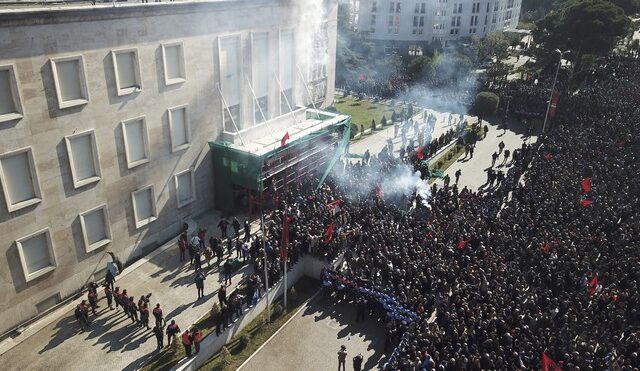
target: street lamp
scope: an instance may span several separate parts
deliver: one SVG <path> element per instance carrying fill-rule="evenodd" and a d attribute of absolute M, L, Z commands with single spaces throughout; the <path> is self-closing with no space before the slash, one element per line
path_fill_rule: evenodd
<path fill-rule="evenodd" d="M 569 52 L 567 51 L 560 51 L 559 49 L 555 49 L 555 53 L 556 51 L 559 55 L 559 58 L 557 67 L 553 82 L 551 91 L 546 111 L 543 125 L 542 129 L 542 133 L 544 133 L 546 126 L 550 109 L 551 104 L 554 92 L 555 92 L 555 87 L 557 80 L 558 75 L 561 65 L 562 58 L 564 53 Z"/>

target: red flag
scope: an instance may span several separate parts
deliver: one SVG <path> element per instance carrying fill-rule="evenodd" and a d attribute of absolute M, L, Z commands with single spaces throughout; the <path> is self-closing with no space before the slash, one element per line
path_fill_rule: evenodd
<path fill-rule="evenodd" d="M 552 158 L 552 154 L 548 152 L 545 152 L 544 156 L 545 160 L 550 161 Z"/>
<path fill-rule="evenodd" d="M 424 154 L 423 152 L 424 148 L 425 147 L 421 146 L 419 147 L 418 148 L 417 153 L 417 157 L 420 161 L 421 160 L 424 158 Z"/>
<path fill-rule="evenodd" d="M 589 282 L 587 286 L 587 289 L 590 296 L 592 296 L 595 294 L 597 287 L 599 283 L 597 276 L 598 275 L 594 275 L 594 276 Z"/>
<path fill-rule="evenodd" d="M 586 177 L 581 181 L 581 185 L 582 187 L 584 192 L 587 193 L 591 192 L 591 179 L 590 177 Z"/>
<path fill-rule="evenodd" d="M 457 248 L 463 250 L 461 249 L 465 249 L 467 245 L 471 240 L 472 239 L 467 239 L 469 240 L 460 240 L 457 245 Z"/>
<path fill-rule="evenodd" d="M 545 371 L 562 371 L 562 368 L 545 353 L 543 353 L 542 362 L 542 370 Z"/>
<path fill-rule="evenodd" d="M 289 242 L 289 225 L 293 218 L 286 215 L 283 218 L 283 225 L 281 239 L 281 243 L 280 256 L 283 261 L 287 259 L 287 250 Z"/>
<path fill-rule="evenodd" d="M 287 145 L 287 142 L 290 138 L 288 131 L 287 131 L 283 137 L 282 136 L 281 143 L 281 147 L 283 147 Z"/>
<path fill-rule="evenodd" d="M 587 207 L 591 205 L 593 202 L 592 200 L 584 199 L 582 201 L 581 199 L 581 204 L 583 207 Z"/>
<path fill-rule="evenodd" d="M 325 232 L 325 244 L 327 244 L 331 242 L 333 238 L 334 231 L 334 227 L 333 224 L 329 224 Z"/>
<path fill-rule="evenodd" d="M 550 118 L 552 118 L 555 116 L 557 109 L 557 105 L 559 98 L 559 94 L 556 90 L 556 92 L 554 92 L 552 96 L 550 108 L 549 113 Z"/>

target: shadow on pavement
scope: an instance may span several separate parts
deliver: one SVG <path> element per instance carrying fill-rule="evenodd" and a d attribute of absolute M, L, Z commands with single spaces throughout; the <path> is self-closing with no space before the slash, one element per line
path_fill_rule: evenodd
<path fill-rule="evenodd" d="M 347 340 L 351 337 L 362 336 L 365 341 L 370 342 L 368 350 L 373 350 L 373 355 L 367 358 L 363 366 L 363 370 L 367 370 L 380 369 L 386 360 L 386 356 L 384 352 L 385 336 L 385 323 L 372 316 L 368 316 L 362 321 L 356 322 L 356 308 L 355 303 L 344 300 L 337 302 L 335 297 L 324 298 L 320 296 L 310 303 L 301 315 L 304 316 L 314 316 L 315 323 L 325 320 L 335 321 L 338 326 L 342 327 L 337 334 L 337 338 Z"/>

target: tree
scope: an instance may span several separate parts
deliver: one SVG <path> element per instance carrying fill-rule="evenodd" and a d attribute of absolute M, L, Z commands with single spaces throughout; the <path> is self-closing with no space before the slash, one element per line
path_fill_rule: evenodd
<path fill-rule="evenodd" d="M 616 5 L 621 8 L 622 8 L 625 13 L 626 14 L 630 16 L 634 14 L 640 10 L 640 0 L 610 0 L 610 2 Z"/>
<path fill-rule="evenodd" d="M 489 92 L 481 92 L 477 94 L 474 104 L 474 112 L 481 120 L 488 116 L 494 115 L 497 110 L 499 102 L 499 97 L 495 93 Z"/>
<path fill-rule="evenodd" d="M 628 33 L 630 21 L 621 8 L 606 0 L 569 0 L 560 10 L 551 12 L 541 20 L 537 22 L 532 34 L 538 46 L 543 51 L 539 54 L 548 64 L 550 56 L 554 55 L 554 50 L 570 50 L 572 54 L 564 56 L 574 62 L 576 70 L 578 70 L 584 54 L 605 55 L 611 51 L 619 39 Z M 557 53 L 553 59 L 557 59 Z"/>

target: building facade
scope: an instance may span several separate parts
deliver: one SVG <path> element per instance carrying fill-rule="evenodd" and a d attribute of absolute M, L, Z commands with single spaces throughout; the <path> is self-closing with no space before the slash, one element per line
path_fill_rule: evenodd
<path fill-rule="evenodd" d="M 77 292 L 87 280 L 99 279 L 105 274 L 106 252 L 111 252 L 127 263 L 178 235 L 186 218 L 200 215 L 214 206 L 214 173 L 208 141 L 218 139 L 226 132 L 245 131 L 314 101 L 319 108 L 332 104 L 334 79 L 337 2 L 330 0 L 320 3 L 321 9 L 312 13 L 296 0 L 214 0 L 206 1 L 135 4 L 60 6 L 48 9 L 35 7 L 0 7 L 0 245 L 0 298 L 0 333 L 10 330 Z"/>
<path fill-rule="evenodd" d="M 411 45 L 417 46 L 421 43 L 440 41 L 444 46 L 450 42 L 476 36 L 482 37 L 490 33 L 516 28 L 519 20 L 521 0 L 436 0 L 432 1 L 414 0 L 356 0 L 351 2 L 351 9 L 356 13 L 352 18 L 355 26 L 359 32 L 366 33 L 370 39 L 386 44 L 392 47 L 399 43 L 408 45 L 411 53 Z"/>

